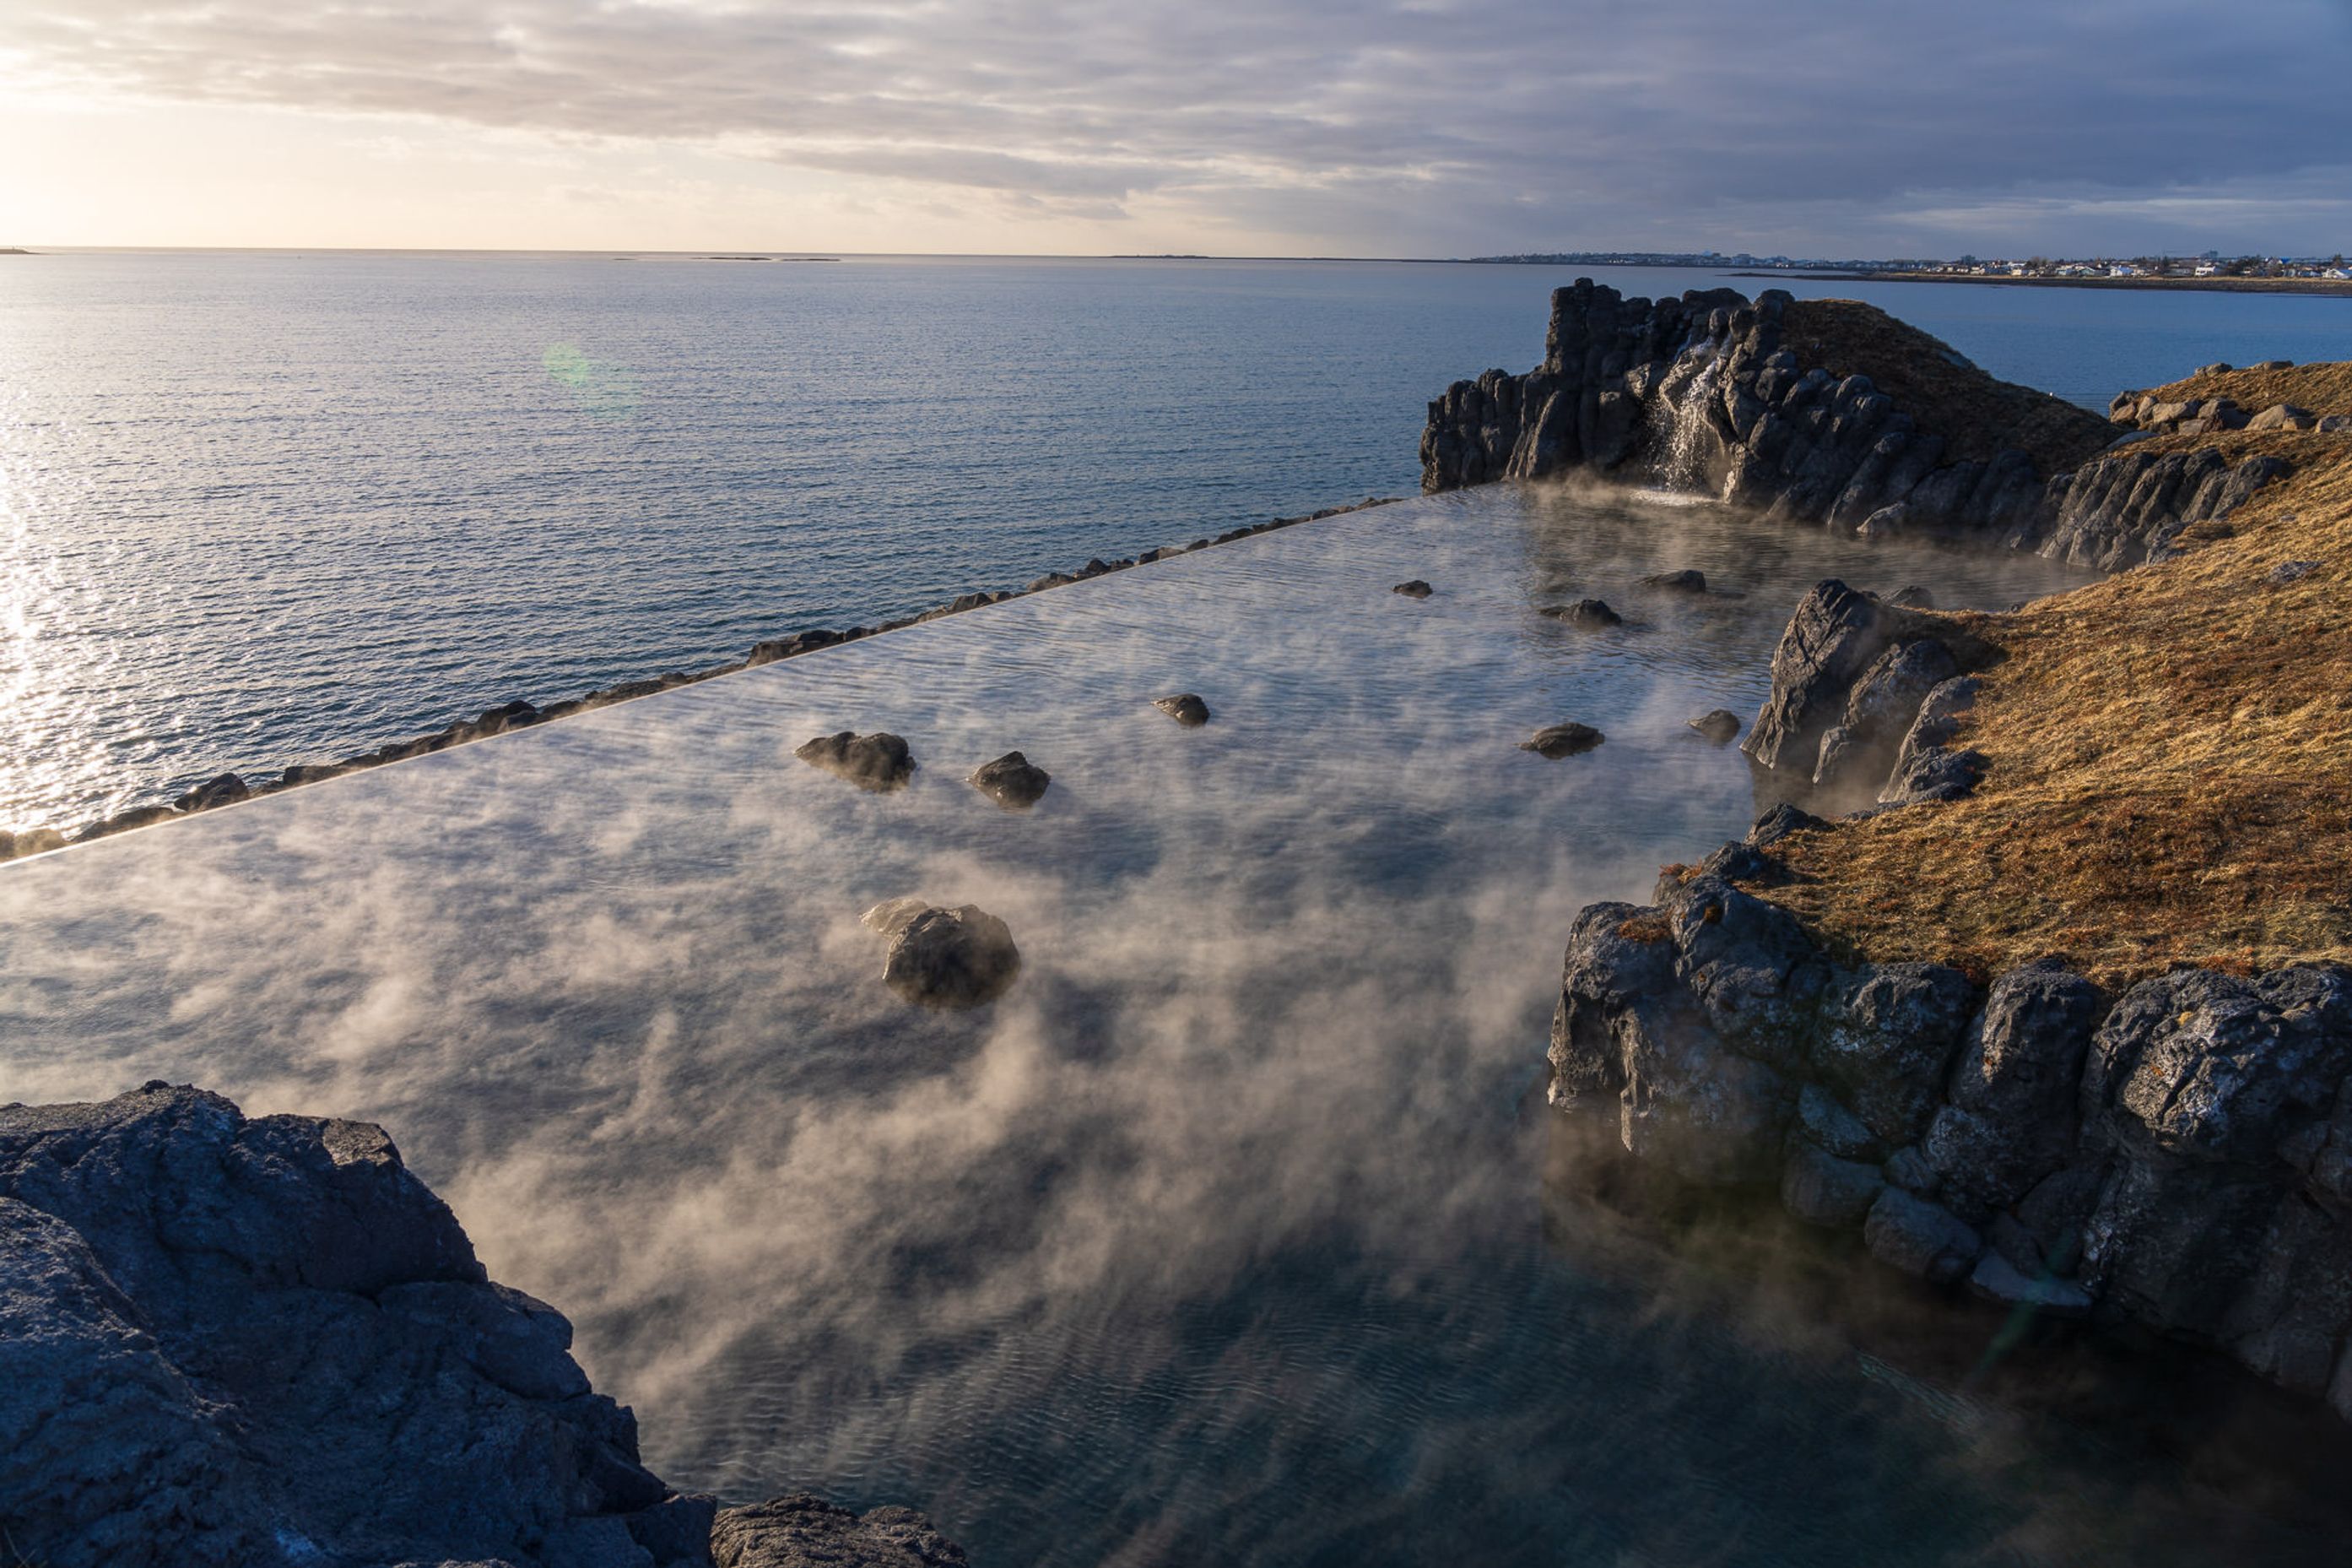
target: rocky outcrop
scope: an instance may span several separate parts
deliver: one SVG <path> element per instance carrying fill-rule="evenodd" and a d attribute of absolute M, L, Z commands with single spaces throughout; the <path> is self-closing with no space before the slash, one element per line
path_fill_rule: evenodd
<path fill-rule="evenodd" d="M 1772 658 L 1770 692 L 1741 747 L 1763 769 L 1779 775 L 1780 793 L 1822 800 L 1837 808 L 1949 798 L 1962 775 L 1971 787 L 1981 766 L 1975 755 L 1949 746 L 1977 688 L 1967 673 L 1992 663 L 1998 652 L 1953 616 L 1903 606 L 1832 580 L 1820 583 L 1801 601 Z"/>
<path fill-rule="evenodd" d="M 941 1537 L 924 1516 L 904 1509 L 879 1508 L 861 1516 L 808 1496 L 798 1495 L 720 1513 L 711 1540 L 717 1568 L 967 1568 L 968 1559 L 961 1548 Z"/>
<path fill-rule="evenodd" d="M 1584 910 L 1570 932 L 1550 1044 L 1550 1101 L 1564 1113 L 1609 1126 L 1622 1154 L 1689 1184 L 1768 1187 L 1801 1220 L 1859 1233 L 1876 1259 L 1908 1275 L 2020 1307 L 2138 1326 L 2223 1351 L 2265 1379 L 2329 1401 L 2352 1419 L 2352 971 L 2305 964 L 2252 979 L 2189 969 L 2142 982 L 2115 998 L 2052 963 L 2015 969 L 1984 984 L 1944 964 L 1843 963 L 1809 937 L 1791 915 L 1738 886 L 1778 875 L 1769 843 L 1803 825 L 1785 807 L 1697 869 L 1671 869 L 1648 906 L 1601 903 Z"/>
<path fill-rule="evenodd" d="M 2159 454 L 2126 449 L 2052 481 L 2042 553 L 2106 571 L 2166 557 L 2176 537 L 2191 524 L 2224 518 L 2263 486 L 2288 472 L 2288 465 L 2275 457 L 2254 455 L 2231 463 L 2211 448 L 2190 452 L 2172 451 Z"/>
<path fill-rule="evenodd" d="M 453 1214 L 407 1170 L 383 1131 L 363 1123 L 289 1115 L 248 1119 L 221 1096 L 156 1082 L 105 1103 L 0 1108 L 0 1521 L 12 1559 L 56 1568 L 351 1568 L 381 1563 L 509 1564 L 515 1568 L 709 1568 L 715 1518 L 733 1541 L 771 1537 L 761 1508 L 718 1512 L 713 1498 L 676 1493 L 639 1463 L 633 1414 L 593 1390 L 568 1351 L 572 1327 L 555 1309 L 488 1279 Z M 742 1555 L 729 1562 L 962 1562 L 950 1547 L 936 1557 Z M 877 1539 L 937 1538 L 903 1510 L 869 1515 Z M 770 1509 L 839 1510 L 793 1499 Z"/>
<path fill-rule="evenodd" d="M 1651 301 L 1582 280 L 1555 292 L 1545 363 L 1521 376 L 1496 370 L 1454 384 L 1431 405 L 1421 447 L 1424 491 L 1577 471 L 1637 478 L 1756 508 L 1776 517 L 1871 535 L 1932 531 L 2113 568 L 2160 556 L 2189 522 L 2223 515 L 2281 469 L 2270 460 L 2227 465 L 2218 452 L 2096 461 L 2114 438 L 2112 426 L 2089 411 L 1989 376 L 1946 345 L 1855 301 L 1797 301 L 1777 289 L 1750 300 L 1727 289 Z"/>

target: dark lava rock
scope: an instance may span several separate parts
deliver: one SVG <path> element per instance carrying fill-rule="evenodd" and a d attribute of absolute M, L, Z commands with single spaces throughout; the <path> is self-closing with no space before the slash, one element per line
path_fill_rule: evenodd
<path fill-rule="evenodd" d="M 1028 762 L 1023 752 L 1014 750 L 981 766 L 969 776 L 968 782 L 1007 810 L 1019 810 L 1030 808 L 1042 797 L 1050 783 L 1050 773 Z"/>
<path fill-rule="evenodd" d="M 1207 723 L 1211 716 L 1207 705 L 1197 694 L 1184 693 L 1155 699 L 1152 705 L 1184 727 L 1196 727 Z"/>
<path fill-rule="evenodd" d="M 1919 609 L 1935 609 L 1936 604 L 1932 592 L 1921 584 L 1908 584 L 1888 595 L 1886 602 L 1896 606 Z"/>
<path fill-rule="evenodd" d="M 2273 585 L 2281 585 L 2296 581 L 2318 569 L 2320 563 L 2315 561 L 2302 560 L 2292 560 L 2279 563 L 2266 575 L 2266 581 Z"/>
<path fill-rule="evenodd" d="M 794 755 L 803 762 L 876 793 L 903 787 L 917 766 L 904 738 L 885 731 L 861 736 L 846 731 L 810 740 L 795 750 Z"/>
<path fill-rule="evenodd" d="M 1417 599 L 1425 599 L 1433 595 L 1433 591 L 1429 584 L 1423 580 L 1413 579 L 1395 585 L 1391 591 L 1396 594 Z"/>
<path fill-rule="evenodd" d="M 180 811 L 203 810 L 247 798 L 253 793 L 241 776 L 232 772 L 220 774 L 178 797 L 173 805 Z"/>
<path fill-rule="evenodd" d="M 486 1279 L 463 1231 L 375 1126 L 290 1115 L 249 1119 L 220 1096 L 155 1083 L 105 1103 L 0 1109 L 0 1510 L 14 1559 L 60 1568 L 195 1568 L 494 1560 L 558 1568 L 706 1563 L 707 1541 L 665 1555 L 646 1551 L 634 1534 L 683 1503 L 637 1462 L 634 1417 L 590 1387 L 568 1352 L 571 1326 L 554 1309 Z"/>
<path fill-rule="evenodd" d="M 1760 814 L 1752 826 L 1748 835 L 1748 842 L 1759 848 L 1767 847 L 1796 832 L 1820 829 L 1828 826 L 1826 821 L 1790 804 L 1781 802 Z"/>
<path fill-rule="evenodd" d="M 1596 598 L 1586 598 L 1571 605 L 1542 607 L 1538 612 L 1543 616 L 1590 629 L 1595 629 L 1622 625 L 1622 617 L 1603 601 Z"/>
<path fill-rule="evenodd" d="M 1639 580 L 1645 586 L 1672 591 L 1692 593 L 1705 593 L 1708 584 L 1703 573 L 1694 569 L 1685 569 L 1646 575 Z"/>
<path fill-rule="evenodd" d="M 899 899 L 876 906 L 865 914 L 861 923 L 891 938 L 883 970 L 886 984 L 906 1000 L 928 1006 L 961 1009 L 982 1005 L 1003 994 L 1019 973 L 1021 958 L 1004 921 L 971 905 L 943 909 L 917 899 Z"/>
<path fill-rule="evenodd" d="M 1528 741 L 1521 743 L 1518 749 L 1535 752 L 1548 759 L 1558 759 L 1587 752 L 1599 746 L 1605 739 L 1604 733 L 1592 727 L 1572 721 L 1542 728 Z"/>
<path fill-rule="evenodd" d="M 1968 1276 L 1984 1247 L 1979 1233 L 1937 1205 L 1917 1198 L 1896 1185 L 1884 1187 L 1869 1211 L 1864 1228 L 1865 1242 L 1875 1258 L 1897 1269 L 1937 1284 L 1948 1284 Z"/>
<path fill-rule="evenodd" d="M 825 628 L 815 628 L 797 633 L 783 638 L 761 641 L 754 645 L 745 661 L 746 667 L 756 667 L 835 645 L 844 640 L 840 634 Z"/>
<path fill-rule="evenodd" d="M 1737 714 L 1728 710 L 1716 709 L 1687 721 L 1687 726 L 1710 742 L 1719 745 L 1727 743 L 1739 733 L 1743 722 Z"/>
<path fill-rule="evenodd" d="M 968 1558 L 961 1548 L 943 1539 L 925 1516 L 903 1508 L 877 1508 L 861 1515 L 806 1495 L 794 1495 L 751 1506 L 722 1510 L 718 1515 L 709 1543 L 717 1568 L 967 1568 Z"/>

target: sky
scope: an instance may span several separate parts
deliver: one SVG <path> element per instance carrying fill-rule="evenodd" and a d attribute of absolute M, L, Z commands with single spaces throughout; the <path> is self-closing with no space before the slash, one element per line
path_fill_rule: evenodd
<path fill-rule="evenodd" d="M 1083 5 L 1030 0 L 8 0 L 0 6 L 0 244 L 1103 254 L 1450 256 L 1620 247 L 1852 256 L 2352 251 L 2352 0 L 1199 0 Z"/>

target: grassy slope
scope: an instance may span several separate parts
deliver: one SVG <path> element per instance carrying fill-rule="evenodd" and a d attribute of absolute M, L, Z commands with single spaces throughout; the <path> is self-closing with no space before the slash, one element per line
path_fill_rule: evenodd
<path fill-rule="evenodd" d="M 1966 618 L 2009 656 L 1989 674 L 1965 738 L 1991 762 L 1985 782 L 1968 801 L 1901 810 L 1791 839 L 1794 885 L 1763 891 L 1843 946 L 1871 957 L 1943 959 L 1987 974 L 2042 955 L 2059 955 L 2110 986 L 2190 963 L 2248 972 L 2315 957 L 2352 961 L 2352 437 L 2278 433 L 2164 440 L 2163 446 L 2220 446 L 2230 458 L 2273 452 L 2296 467 L 2228 521 L 2190 531 L 2184 555 L 2011 614 Z M 2352 388 L 2352 363 L 2265 374 L 2263 398 L 2320 409 Z M 2317 570 L 2284 585 L 2265 581 L 2273 567 L 2292 559 L 2320 562 Z M 2245 396 L 2216 377 L 2181 385 L 2186 395 Z"/>
<path fill-rule="evenodd" d="M 1864 302 L 1839 300 L 1792 301 L 1784 318 L 1784 344 L 1804 366 L 1820 365 L 1838 376 L 1863 373 L 1901 409 L 1935 411 L 1930 428 L 1947 441 L 1946 459 L 1989 460 L 2006 447 L 2026 449 L 2042 477 L 2070 471 L 2110 444 L 2117 432 L 2101 416 L 2035 389 L 1995 379 L 1940 341 Z"/>

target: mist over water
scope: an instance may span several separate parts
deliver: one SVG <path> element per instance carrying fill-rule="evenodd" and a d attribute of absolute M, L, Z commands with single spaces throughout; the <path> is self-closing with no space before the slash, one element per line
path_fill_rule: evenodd
<path fill-rule="evenodd" d="M 1755 710 L 1788 605 L 1821 575 L 1994 606 L 2081 581 L 2047 562 L 1843 541 L 1697 507 L 1505 486 L 1304 526 L 0 869 L 0 1099 L 100 1098 L 155 1076 L 218 1087 L 247 1108 L 378 1119 L 467 1225 L 491 1273 L 565 1309 L 596 1384 L 637 1408 L 649 1462 L 674 1483 L 745 1498 L 806 1487 L 851 1504 L 914 1503 L 989 1564 L 2324 1563 L 2344 1521 L 2288 1511 L 2197 1440 L 2169 1447 L 1954 1381 L 2000 1332 L 2000 1318 L 1944 1311 L 1958 1360 L 1874 1343 L 1866 1359 L 1832 1322 L 1759 1283 L 1754 1224 L 1689 1229 L 1671 1247 L 1546 1187 L 1558 1127 L 1539 1104 L 1544 1040 L 1569 920 L 1588 900 L 1644 896 L 1657 869 L 1744 829 L 1754 803 L 1745 762 L 1684 728 L 1703 709 Z M 1003 916 L 1025 958 L 1013 991 L 971 1015 L 918 1013 L 886 990 L 866 908 L 910 893 Z M 792 759 L 794 744 L 841 727 L 905 734 L 921 765 L 905 792 L 868 795 Z M 1055 775 L 1035 812 L 1004 813 L 961 781 L 973 765 L 1016 747 Z M 1607 731 L 1600 750 L 1555 763 L 1515 749 L 1535 728 L 1570 718 Z M 1629 624 L 1595 635 L 1535 613 L 1583 595 L 1608 598 Z M 1711 579 L 1700 598 L 1641 589 L 1641 574 L 1689 566 Z M 1197 690 L 1215 716 L 1184 731 L 1148 701 Z M 1388 590 L 1412 576 L 1437 589 L 1419 604 Z"/>
<path fill-rule="evenodd" d="M 86 253 L 0 258 L 0 827 L 67 826 L 173 795 L 226 768 L 257 774 L 372 749 L 521 696 L 542 703 L 615 682 L 739 658 L 754 640 L 812 626 L 874 623 L 982 588 L 1414 486 L 1424 404 L 1454 378 L 1540 359 L 1550 289 L 1590 269 L 1633 295 L 1717 285 L 1866 296 L 1947 339 L 1995 372 L 2093 404 L 2217 358 L 2352 358 L 2352 301 L 1737 279 L 1699 271 L 1338 263 L 862 258 L 770 265 L 667 258 Z"/>

